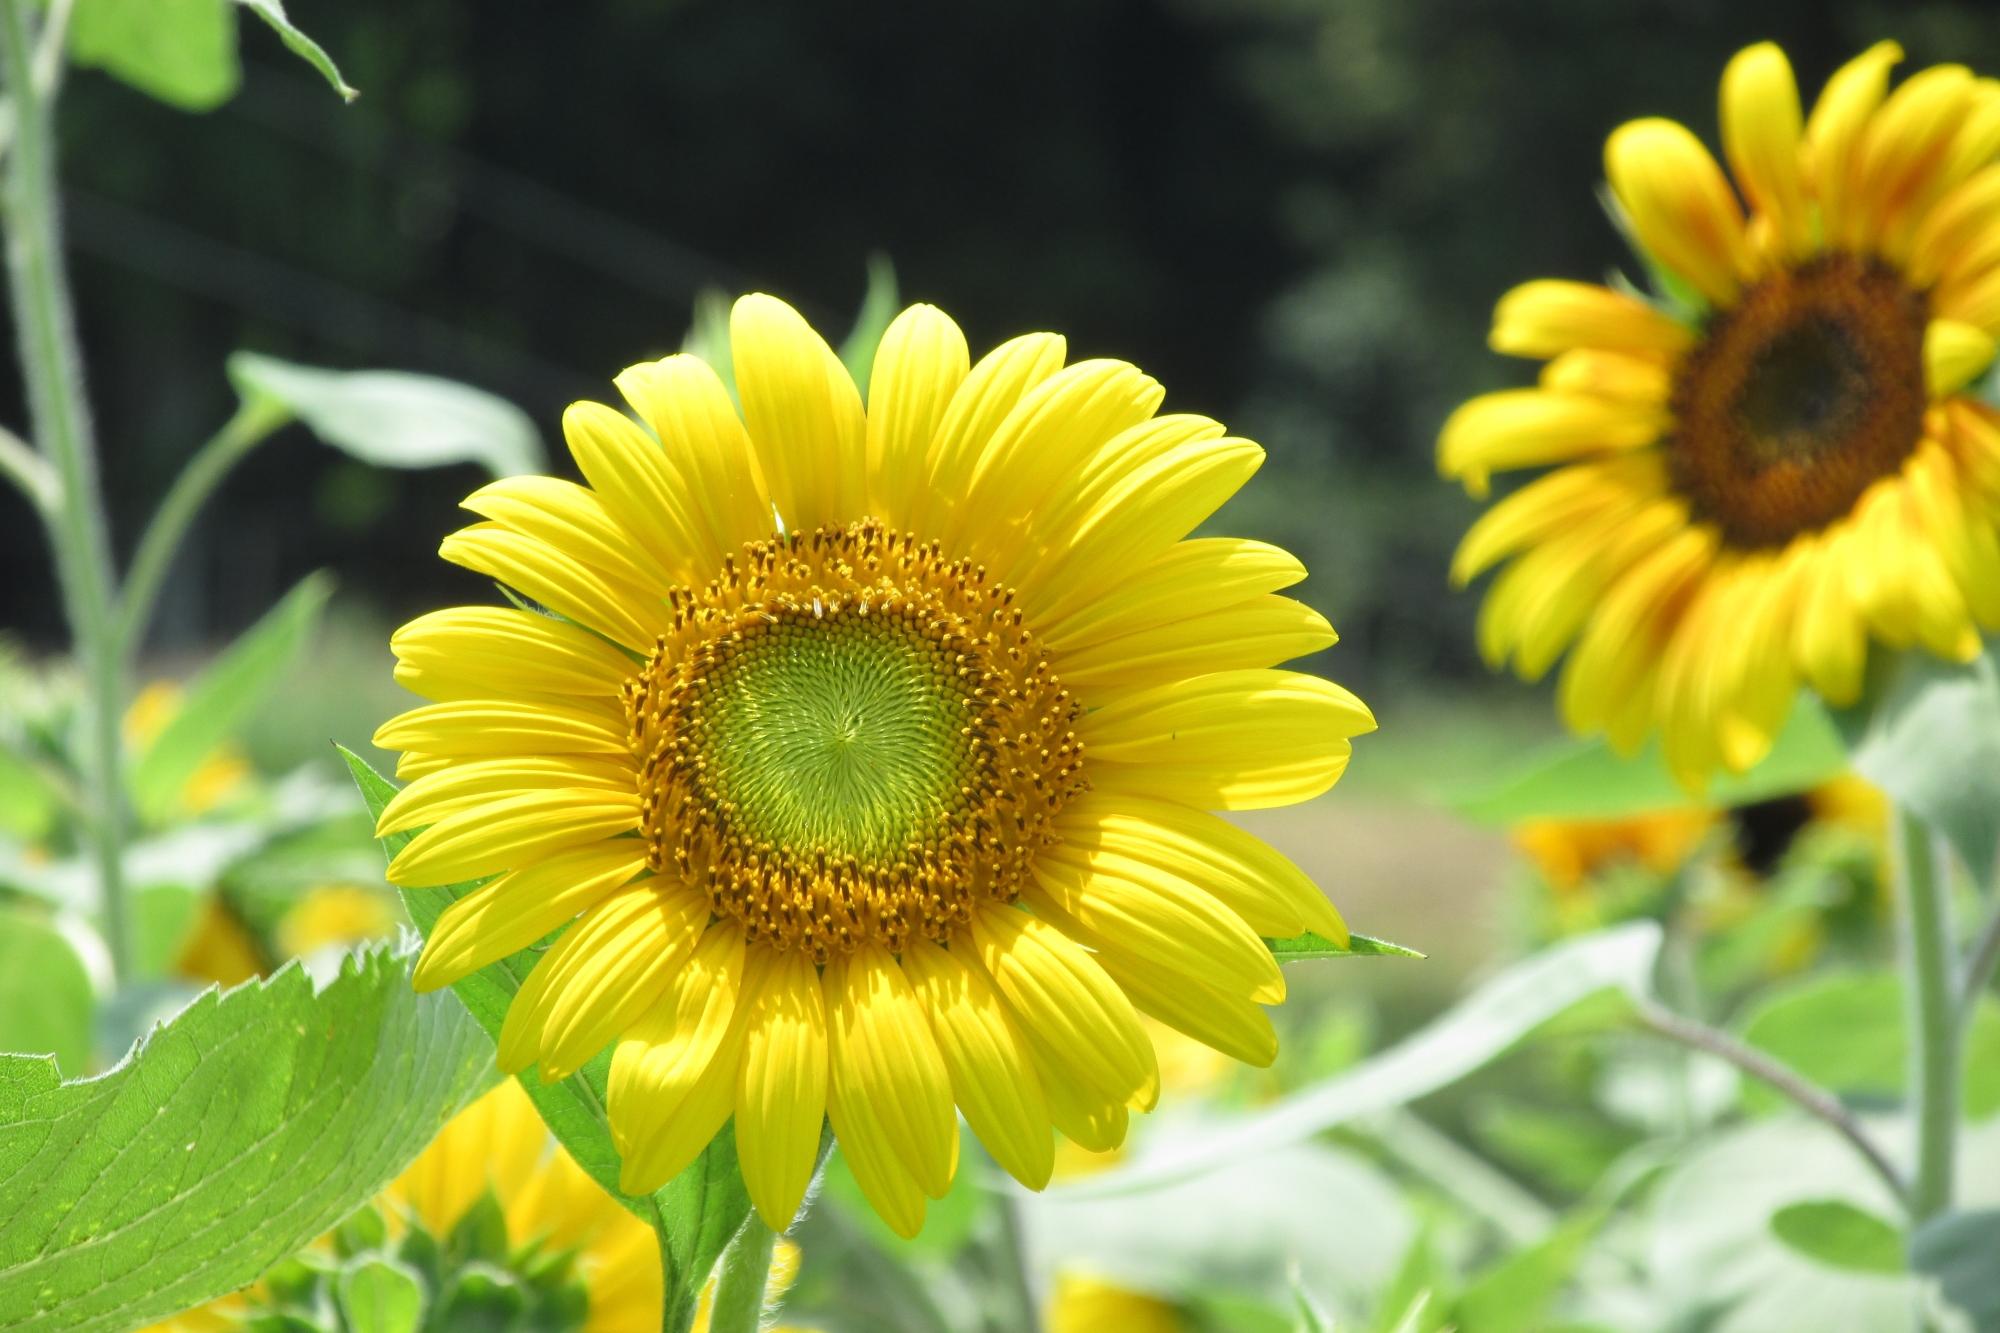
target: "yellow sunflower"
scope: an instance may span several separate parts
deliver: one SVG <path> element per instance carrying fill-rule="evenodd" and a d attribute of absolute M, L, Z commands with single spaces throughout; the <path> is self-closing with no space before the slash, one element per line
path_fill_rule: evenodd
<path fill-rule="evenodd" d="M 563 927 L 508 1011 L 500 1064 L 561 1079 L 613 1042 L 608 1108 L 628 1190 L 654 1189 L 683 1169 L 731 1116 L 747 1189 L 769 1226 L 789 1225 L 811 1178 L 826 1117 L 869 1198 L 898 1232 L 914 1234 L 956 1170 L 955 1104 L 998 1161 L 1031 1188 L 1050 1176 L 1053 1127 L 1083 1144 L 1109 1147 L 1157 1096 L 1158 1074 L 1140 1010 L 1247 1061 L 1270 1061 L 1277 1042 L 1262 1006 L 1282 1000 L 1285 982 L 1259 936 L 1346 932 L 1333 908 L 1296 866 L 1210 811 L 1284 805 L 1321 794 L 1340 776 L 1370 713 L 1341 687 L 1272 666 L 1335 640 L 1323 618 L 1277 593 L 1305 572 L 1289 554 L 1251 540 L 1184 538 L 1254 473 L 1263 451 L 1201 416 L 1159 415 L 1159 384 L 1117 360 L 1065 361 L 1061 337 L 1031 333 L 972 363 L 959 328 L 931 306 L 906 309 L 884 333 L 864 400 L 830 348 L 789 305 L 759 294 L 734 305 L 730 340 L 742 412 L 710 366 L 687 354 L 633 367 L 616 379 L 632 413 L 579 402 L 563 428 L 588 487 L 543 477 L 499 481 L 465 502 L 485 520 L 446 539 L 443 554 L 549 609 L 457 608 L 421 617 L 394 635 L 398 679 L 430 702 L 380 729 L 410 785 L 382 812 L 381 832 L 424 828 L 391 863 L 390 879 L 412 889 L 500 876 L 447 909 L 426 943 L 417 984 L 442 987 Z"/>
<path fill-rule="evenodd" d="M 1657 730 L 1674 771 L 1692 788 L 1719 766 L 1741 771 L 1764 755 L 1803 681 L 1837 706 L 1856 701 L 1870 642 L 1964 660 L 1980 651 L 1979 627 L 2000 624 L 2000 416 L 1961 391 L 1992 361 L 2000 311 L 2000 85 L 1952 64 L 1923 70 L 1889 92 L 1900 48 L 1885 41 L 1836 72 L 1806 117 L 1785 55 L 1770 43 L 1739 52 L 1721 80 L 1721 137 L 1737 188 L 1690 130 L 1664 119 L 1634 120 L 1611 134 L 1604 159 L 1615 208 L 1675 300 L 1661 305 L 1622 290 L 1569 281 L 1532 281 L 1501 298 L 1490 337 L 1495 351 L 1547 360 L 1539 387 L 1488 394 L 1464 404 L 1443 427 L 1439 467 L 1482 497 L 1494 470 L 1555 466 L 1493 507 L 1468 532 L 1453 565 L 1457 582 L 1506 561 L 1482 608 L 1479 638 L 1486 657 L 1536 679 L 1567 651 L 1558 697 L 1567 723 L 1629 750 Z"/>

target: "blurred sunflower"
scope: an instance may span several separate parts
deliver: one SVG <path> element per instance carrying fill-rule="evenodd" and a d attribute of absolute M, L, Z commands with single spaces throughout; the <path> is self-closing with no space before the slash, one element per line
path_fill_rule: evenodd
<path fill-rule="evenodd" d="M 746 1185 L 767 1225 L 788 1226 L 814 1172 L 824 1116 L 884 1220 L 910 1236 L 957 1168 L 956 1105 L 999 1162 L 1030 1188 L 1049 1179 L 1052 1128 L 1089 1147 L 1111 1147 L 1158 1095 L 1156 1059 L 1135 1012 L 1143 1010 L 1245 1061 L 1270 1061 L 1284 980 L 1259 935 L 1346 934 L 1332 906 L 1294 865 L 1208 811 L 1288 805 L 1330 788 L 1373 718 L 1345 689 L 1273 665 L 1334 642 L 1323 618 L 1277 593 L 1305 573 L 1284 551 L 1239 539 L 1182 540 L 1255 472 L 1263 451 L 1200 416 L 1158 416 L 1159 384 L 1121 361 L 1065 361 L 1060 336 L 1027 334 L 972 363 L 957 325 L 931 306 L 910 307 L 887 328 L 873 363 L 868 409 L 840 360 L 792 308 L 761 294 L 734 305 L 730 340 L 742 415 L 713 369 L 688 354 L 630 368 L 616 380 L 634 415 L 579 402 L 563 428 L 588 487 L 536 476 L 493 483 L 465 503 L 487 519 L 446 539 L 441 553 L 550 609 L 458 608 L 421 617 L 394 635 L 398 680 L 433 702 L 388 722 L 376 736 L 412 783 L 383 811 L 379 832 L 424 829 L 391 862 L 390 879 L 413 889 L 499 875 L 446 910 L 426 943 L 417 984 L 442 987 L 567 925 L 512 1003 L 500 1040 L 501 1066 L 561 1079 L 613 1041 L 608 1105 L 627 1190 L 648 1191 L 680 1172 L 731 1116 Z"/>
<path fill-rule="evenodd" d="M 175 973 L 189 979 L 229 986 L 270 972 L 282 959 L 307 955 L 329 947 L 343 948 L 391 935 L 400 919 L 384 892 L 356 885 L 333 883 L 309 887 L 277 922 L 274 936 L 275 954 L 218 890 L 207 897 L 175 957 Z"/>
<path fill-rule="evenodd" d="M 1556 469 L 1493 506 L 1466 535 L 1453 564 L 1456 582 L 1508 561 L 1482 607 L 1479 635 L 1484 656 L 1536 679 L 1567 651 L 1558 697 L 1566 722 L 1629 751 L 1657 730 L 1676 775 L 1692 788 L 1719 766 L 1741 771 L 1765 754 L 1803 680 L 1836 706 L 1855 702 L 1870 641 L 1965 661 L 1980 650 L 1979 627 L 2000 624 L 2000 416 L 1963 391 L 1993 360 L 2000 297 L 2000 86 L 1952 64 L 1923 70 L 1890 93 L 1889 72 L 1902 52 L 1885 41 L 1840 69 L 1805 117 L 1787 58 L 1771 43 L 1745 49 L 1730 62 L 1721 84 L 1722 139 L 1737 190 L 1692 132 L 1666 119 L 1635 120 L 1612 133 L 1604 155 L 1615 210 L 1672 299 L 1659 305 L 1625 290 L 1567 281 L 1531 281 L 1501 298 L 1490 337 L 1495 351 L 1547 360 L 1539 387 L 1483 395 L 1453 413 L 1439 440 L 1440 469 L 1484 497 L 1492 471 L 1554 464 Z"/>

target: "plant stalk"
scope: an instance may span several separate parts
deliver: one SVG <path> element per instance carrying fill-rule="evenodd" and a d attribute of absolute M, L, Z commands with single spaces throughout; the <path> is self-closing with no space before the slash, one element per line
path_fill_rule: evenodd
<path fill-rule="evenodd" d="M 0 58 L 15 134 L 4 177 L 7 267 L 18 349 L 37 449 L 53 468 L 60 488 L 49 523 L 65 609 L 87 684 L 85 784 L 92 816 L 86 823 L 99 880 L 106 933 L 114 970 L 120 981 L 131 976 L 133 946 L 123 880 L 124 804 L 121 776 L 120 722 L 124 699 L 123 654 L 116 627 L 114 573 L 72 306 L 60 245 L 52 113 L 55 93 L 35 76 L 36 50 L 28 19 L 29 0 L 0 0 Z"/>
<path fill-rule="evenodd" d="M 1953 990 L 1948 887 L 1939 871 L 1930 829 L 1910 811 L 1899 810 L 1896 821 L 1896 854 L 1910 1065 L 1909 1087 L 1916 1128 L 1916 1160 L 1909 1200 L 1911 1221 L 1919 1224 L 1948 1209 L 1952 1202 L 1959 1106 L 1959 1044 Z"/>
<path fill-rule="evenodd" d="M 242 403 L 227 423 L 190 458 L 158 505 L 141 538 L 128 570 L 119 609 L 118 638 L 127 656 L 138 651 L 151 620 L 158 595 L 186 533 L 200 509 L 230 470 L 254 447 L 291 419 L 288 409 L 253 395 Z"/>
<path fill-rule="evenodd" d="M 722 1257 L 709 1327 L 712 1333 L 756 1333 L 762 1326 L 766 1290 L 777 1234 L 752 1215 Z"/>

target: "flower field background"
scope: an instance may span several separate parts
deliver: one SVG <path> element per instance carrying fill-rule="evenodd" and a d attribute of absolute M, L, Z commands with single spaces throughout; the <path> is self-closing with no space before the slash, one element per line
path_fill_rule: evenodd
<path fill-rule="evenodd" d="M 0 1330 L 820 1329 L 827 1333 L 2000 1329 L 2000 546 L 1982 532 L 1994 488 L 1957 411 L 2000 409 L 1981 275 L 2000 270 L 2000 167 L 1957 213 L 1938 201 L 2000 154 L 2000 28 L 1977 3 L 1463 7 L 1443 0 L 954 6 L 921 19 L 802 4 L 344 5 L 299 0 L 0 0 L 0 168 L 19 376 L 0 383 Z M 506 839 L 614 866 L 621 895 L 688 868 L 644 754 L 644 815 L 552 843 L 530 755 L 520 790 L 452 777 L 498 729 L 485 715 L 424 731 L 420 719 L 477 700 L 487 666 L 423 656 L 422 617 L 461 605 L 498 621 L 553 611 L 657 700 L 680 664 L 618 590 L 453 555 L 508 522 L 564 529 L 583 565 L 628 538 L 652 554 L 577 400 L 650 445 L 699 397 L 655 413 L 627 377 L 702 361 L 701 391 L 748 421 L 754 485 L 733 503 L 778 531 L 757 549 L 831 551 L 826 569 L 793 569 L 816 621 L 899 479 L 875 434 L 823 494 L 771 439 L 773 384 L 803 357 L 882 432 L 1009 338 L 1056 329 L 1082 453 L 1190 412 L 1264 450 L 1237 494 L 1160 541 L 1247 538 L 1310 572 L 1286 591 L 1285 665 L 1319 693 L 1242 744 L 1214 718 L 1279 687 L 1230 622 L 1156 660 L 1075 665 L 1084 773 L 1136 798 L 1224 810 L 1239 833 L 1175 845 L 1271 872 L 1272 927 L 1127 944 L 1192 909 L 1089 896 L 983 863 L 927 893 L 993 894 L 925 939 L 887 910 L 850 969 L 906 997 L 924 973 L 907 948 L 973 975 L 994 1032 L 1026 1014 L 1109 1019 L 985 1059 L 1047 1087 L 1053 1158 L 986 1136 L 979 1061 L 839 1048 L 772 1067 L 832 1085 L 793 1103 L 695 1067 L 734 1060 L 780 983 L 746 985 L 699 1039 L 648 1012 L 700 996 L 677 976 L 650 1006 L 607 996 L 644 958 L 612 949 L 600 974 L 488 894 L 493 875 L 534 876 Z M 1534 384 L 1616 398 L 1635 377 L 1637 448 L 1692 438 L 1695 370 L 1771 293 L 1844 282 L 1834 301 L 1903 300 L 1905 276 L 1954 237 L 1956 288 L 1907 279 L 1922 307 L 1840 361 L 1887 318 L 1816 332 L 1845 373 L 1900 337 L 1909 382 L 1895 386 L 1957 453 L 1948 507 L 1917 464 L 1903 520 L 1855 520 L 1850 658 L 1801 629 L 1791 658 L 1792 566 L 1682 464 L 1644 474 L 1680 524 L 1723 528 L 1714 593 L 1662 592 L 1656 624 L 1695 625 L 1708 652 L 1606 680 L 1600 708 L 1566 734 L 1582 686 L 1488 674 L 1486 662 L 1652 660 L 1587 629 L 1630 603 L 1581 541 L 1594 516 L 1520 522 L 1497 580 L 1455 587 L 1489 466 L 1568 464 L 1559 428 L 1499 420 Z M 1702 343 L 1660 369 L 1563 333 L 1533 344 L 1495 301 L 1546 277 L 1608 285 Z M 1043 508 L 939 519 L 960 493 L 1027 495 L 921 455 L 896 517 L 934 524 L 1029 592 L 1056 581 L 1020 551 Z M 1810 113 L 1828 76 L 1888 37 L 1907 56 L 1892 79 L 1965 64 L 1877 110 L 1786 129 L 1772 40 Z M 1877 214 L 1845 224 L 1835 186 L 1788 214 L 1747 125 L 1815 164 L 1848 123 L 1883 143 L 1847 183 Z M 1131 699 L 1155 706 L 1176 662 L 1242 676 L 1241 695 L 1158 732 L 1087 730 Z M 820 909 L 780 931 L 743 913 L 817 1011 L 849 973 Z M 1606 136 L 1635 117 L 1670 117 L 1737 175 L 1688 205 L 1678 140 L 1610 162 Z M 1027 916 L 1083 988 L 1048 1001 L 986 931 Z M 898 1115 L 933 1083 L 949 1166 L 914 1118 L 862 1130 L 852 1079 L 891 1089 L 868 1114 Z M 977 607 L 978 582 L 924 552 L 910 584 Z M 1818 381 L 1785 429 L 1821 431 L 1854 404 Z M 1172 749 L 1202 722 L 1223 774 L 1188 778 Z M 1069 740 L 1041 676 L 992 676 Z M 1099 516 L 1106 525 L 1176 493 L 1163 474 Z M 1183 995 L 1132 961 L 1203 959 Z M 767 919 L 768 859 L 728 868 Z M 1228 944 L 1248 942 L 1260 971 L 1225 995 Z M 1338 908 L 1292 911 L 1290 862 Z M 1151 1067 L 1121 1072 L 1107 1035 L 1137 1034 Z M 685 1100 L 650 1120 L 635 1088 L 649 1077 Z M 534 969 L 557 958 L 576 999 L 536 989 Z M 1647 517 L 1606 509 L 1605 548 Z"/>

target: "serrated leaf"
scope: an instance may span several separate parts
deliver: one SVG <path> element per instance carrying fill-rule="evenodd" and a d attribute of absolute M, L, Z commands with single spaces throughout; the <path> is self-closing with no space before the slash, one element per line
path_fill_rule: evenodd
<path fill-rule="evenodd" d="M 1291 963 L 1327 958 L 1380 956 L 1422 959 L 1426 957 L 1423 953 L 1391 942 L 1359 934 L 1351 933 L 1346 947 L 1312 931 L 1297 936 L 1281 939 L 1266 937 L 1265 943 L 1279 963 Z"/>
<path fill-rule="evenodd" d="M 1629 997 L 1647 994 L 1660 945 L 1660 929 L 1652 922 L 1634 922 L 1559 943 L 1501 972 L 1437 1019 L 1396 1046 L 1331 1077 L 1303 1087 L 1268 1107 L 1210 1125 L 1209 1131 L 1177 1152 L 1153 1154 L 1137 1164 L 1108 1171 L 1053 1192 L 1091 1195 L 1152 1189 L 1223 1163 L 1310 1138 L 1357 1117 L 1400 1106 L 1446 1086 L 1490 1062 L 1541 1028 L 1576 1013 L 1629 1009 Z"/>
<path fill-rule="evenodd" d="M 601 1052 L 573 1077 L 547 1085 L 530 1071 L 519 1079 L 550 1128 L 580 1166 L 625 1207 L 662 1234 L 668 1308 L 691 1309 L 716 1262 L 750 1214 L 750 1202 L 737 1164 L 732 1125 L 728 1125 L 686 1171 L 650 1196 L 630 1196 L 618 1189 L 619 1158 L 610 1134 L 605 1098 L 610 1053 Z M 455 984 L 453 992 L 496 1041 L 508 1006 L 535 963 L 535 952 L 525 949 Z M 403 892 L 403 899 L 418 928 L 428 933 L 446 905 L 476 888 L 477 883 Z M 338 747 L 372 815 L 377 816 L 398 789 L 345 747 Z M 416 834 L 413 830 L 379 839 L 391 857 Z"/>
<path fill-rule="evenodd" d="M 2000 673 L 1989 650 L 1968 664 L 1949 663 L 1919 650 L 1895 656 L 1879 653 L 1871 660 L 1864 704 L 1836 715 L 1851 750 L 1853 768 L 1883 791 L 1895 805 L 1913 813 L 1944 836 L 1982 885 L 1991 881 L 2000 840 Z"/>
<path fill-rule="evenodd" d="M 1692 796 L 1671 776 L 1656 740 L 1630 758 L 1617 755 L 1602 739 L 1565 742 L 1530 755 L 1517 769 L 1473 786 L 1462 786 L 1439 793 L 1441 801 L 1463 816 L 1488 825 L 1507 826 L 1531 819 L 1600 819 L 1686 806 L 1700 799 L 1720 805 L 1748 804 L 1804 790 L 1837 776 L 1849 767 L 1847 752 L 1831 720 L 1814 700 L 1802 696 L 1766 758 L 1741 775 L 1718 773 L 1701 799 Z"/>
<path fill-rule="evenodd" d="M 872 255 L 868 264 L 868 280 L 862 303 L 852 329 L 839 348 L 839 356 L 866 400 L 875 356 L 884 331 L 900 310 L 899 288 L 894 265 L 885 255 Z"/>
<path fill-rule="evenodd" d="M 2000 1253 L 2000 1208 L 1947 1213 L 1923 1224 L 1915 1231 L 1911 1247 L 1911 1266 L 1939 1282 L 1944 1298 L 1968 1319 L 1976 1333 L 2000 1333 L 2000 1264 L 1994 1261 Z"/>
<path fill-rule="evenodd" d="M 131 795 L 143 821 L 155 825 L 166 821 L 190 778 L 215 748 L 238 732 L 281 684 L 312 633 L 333 587 L 331 576 L 321 571 L 306 577 L 202 673 L 189 688 L 181 706 L 132 767 Z"/>
<path fill-rule="evenodd" d="M 545 459 L 540 437 L 529 417 L 512 403 L 472 386 L 436 377 L 395 371 L 339 371 L 297 365 L 259 354 L 239 351 L 228 359 L 228 374 L 242 397 L 273 402 L 299 418 L 327 443 L 363 462 L 384 467 L 423 468 L 466 462 L 480 464 L 496 477 L 542 470 Z"/>
<path fill-rule="evenodd" d="M 1773 1234 L 1793 1250 L 1828 1267 L 1863 1273 L 1897 1273 L 1904 1270 L 1904 1240 L 1896 1225 L 1843 1200 L 1816 1200 L 1786 1205 L 1771 1215 L 1768 1223 Z"/>
<path fill-rule="evenodd" d="M 344 101 L 353 102 L 359 95 L 358 91 L 346 83 L 331 58 L 324 49 L 295 26 L 288 18 L 281 0 L 235 0 L 259 17 L 277 33 L 286 46 L 320 73 Z"/>
<path fill-rule="evenodd" d="M 425 1302 L 423 1285 L 417 1275 L 406 1266 L 388 1259 L 369 1259 L 343 1272 L 338 1283 L 338 1294 L 346 1328 L 353 1333 L 417 1333 L 422 1321 Z"/>
<path fill-rule="evenodd" d="M 67 49 L 76 64 L 96 68 L 161 101 L 188 111 L 206 111 L 230 99 L 240 83 L 234 9 L 226 0 L 77 0 L 70 21 Z"/>
<path fill-rule="evenodd" d="M 47 1059 L 0 1055 L 0 1326 L 19 1333 L 119 1333 L 238 1289 L 322 1234 L 393 1179 L 491 1076 L 491 1041 L 449 997 L 415 995 L 408 982 L 409 948 L 374 948 L 352 957 L 320 992 L 297 965 L 225 993 L 210 990 L 140 1044 L 122 1065 L 90 1081 L 61 1082 Z"/>
<path fill-rule="evenodd" d="M 53 1056 L 71 1076 L 84 1074 L 90 1049 L 93 1017 L 93 992 L 87 971 L 68 942 L 44 916 L 19 909 L 0 907 L 0 1051 Z"/>

